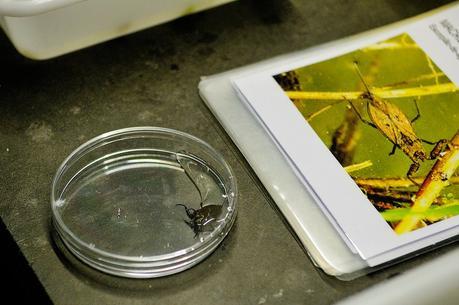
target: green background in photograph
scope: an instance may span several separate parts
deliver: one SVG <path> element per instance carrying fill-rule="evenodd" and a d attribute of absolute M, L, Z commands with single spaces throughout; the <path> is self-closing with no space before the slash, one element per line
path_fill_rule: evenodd
<path fill-rule="evenodd" d="M 382 49 L 370 48 L 358 50 L 335 58 L 296 70 L 301 86 L 301 91 L 317 91 L 334 92 L 363 90 L 363 86 L 354 67 L 353 61 L 357 61 L 361 72 L 370 87 L 381 87 L 417 78 L 422 75 L 433 74 L 426 54 L 405 34 L 384 41 L 396 47 Z M 359 121 L 360 136 L 352 163 L 354 164 L 368 160 L 373 161 L 373 166 L 353 173 L 353 177 L 405 177 L 412 161 L 398 148 L 394 155 L 388 156 L 394 146 L 380 131 Z M 421 117 L 412 124 L 418 137 L 435 142 L 443 138 L 450 139 L 455 133 L 459 127 L 459 94 L 457 92 L 419 97 L 418 101 Z M 328 110 L 313 118 L 309 123 L 327 146 L 331 146 L 333 133 L 343 121 L 348 103 L 344 101 L 336 104 Z M 305 118 L 327 105 L 338 101 L 329 101 L 305 100 L 296 106 Z M 413 98 L 400 98 L 385 100 L 396 105 L 410 120 L 416 116 L 416 110 Z M 435 79 L 428 79 L 398 86 L 394 89 L 435 85 Z M 365 100 L 353 100 L 354 104 L 365 119 L 371 120 L 368 115 Z M 435 161 L 425 161 L 416 175 L 426 175 Z M 444 192 L 455 194 L 458 199 L 459 187 L 447 187 Z M 451 82 L 447 77 L 443 76 L 438 79 L 440 83 Z M 425 151 L 429 154 L 433 146 L 424 144 Z M 442 71 L 432 63 L 437 73 Z"/>

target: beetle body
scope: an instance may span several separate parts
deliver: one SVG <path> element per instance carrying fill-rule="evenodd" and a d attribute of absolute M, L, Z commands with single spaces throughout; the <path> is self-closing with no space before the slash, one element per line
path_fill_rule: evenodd
<path fill-rule="evenodd" d="M 418 138 L 413 128 L 410 120 L 406 116 L 398 107 L 375 96 L 368 92 L 365 92 L 362 97 L 368 101 L 367 106 L 367 111 L 376 128 L 391 142 L 413 161 L 413 163 L 408 172 L 408 176 L 410 176 L 419 168 L 419 164 L 428 158 L 420 138 Z"/>
<path fill-rule="evenodd" d="M 354 62 L 355 67 L 358 75 L 365 87 L 365 92 L 359 97 L 367 101 L 367 112 L 372 122 L 364 121 L 351 102 L 351 106 L 356 112 L 359 118 L 365 123 L 379 130 L 388 140 L 394 144 L 394 148 L 390 154 L 394 154 L 395 148 L 401 149 L 403 153 L 411 159 L 412 163 L 407 173 L 407 177 L 411 179 L 412 175 L 419 169 L 421 162 L 430 159 L 435 159 L 443 149 L 447 141 L 443 140 L 438 141 L 429 156 L 427 155 L 422 143 L 423 141 L 431 144 L 436 144 L 422 139 L 417 136 L 412 125 L 413 122 L 420 117 L 419 110 L 416 103 L 416 109 L 418 110 L 418 114 L 413 120 L 409 120 L 405 114 L 395 105 L 382 99 L 374 95 L 370 90 L 363 78 L 356 62 Z"/>
<path fill-rule="evenodd" d="M 182 204 L 176 204 L 179 206 L 183 206 L 189 219 L 183 221 L 192 229 L 195 234 L 195 238 L 202 232 L 206 231 L 207 227 L 213 229 L 213 223 L 218 222 L 222 209 L 222 205 L 210 205 L 202 206 L 198 209 L 194 209 Z"/>

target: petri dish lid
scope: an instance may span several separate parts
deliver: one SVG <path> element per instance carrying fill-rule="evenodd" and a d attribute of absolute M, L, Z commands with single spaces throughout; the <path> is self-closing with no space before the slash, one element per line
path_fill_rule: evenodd
<path fill-rule="evenodd" d="M 66 247 L 83 262 L 101 271 L 118 276 L 137 278 L 159 277 L 176 273 L 191 267 L 204 259 L 220 244 L 230 230 L 236 217 L 237 207 L 237 191 L 236 180 L 231 169 L 218 152 L 203 141 L 186 133 L 170 129 L 154 127 L 132 127 L 102 134 L 77 148 L 59 167 L 52 183 L 51 201 L 53 228 Z"/>

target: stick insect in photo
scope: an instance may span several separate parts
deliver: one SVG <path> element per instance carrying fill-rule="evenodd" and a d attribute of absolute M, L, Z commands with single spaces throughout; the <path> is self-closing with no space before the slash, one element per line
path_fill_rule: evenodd
<path fill-rule="evenodd" d="M 420 167 L 421 162 L 437 158 L 447 143 L 447 140 L 442 139 L 435 143 L 421 138 L 417 136 L 412 125 L 420 116 L 419 108 L 416 101 L 414 101 L 417 112 L 417 115 L 410 121 L 400 108 L 386 100 L 383 99 L 372 93 L 369 87 L 365 81 L 358 67 L 358 63 L 354 61 L 354 67 L 366 90 L 361 94 L 360 98 L 366 101 L 367 112 L 371 121 L 364 119 L 352 102 L 347 100 L 351 107 L 362 122 L 376 129 L 389 140 L 393 144 L 393 148 L 389 155 L 393 155 L 398 147 L 404 154 L 410 158 L 412 162 L 406 175 L 411 180 Z M 435 145 L 430 154 L 428 156 L 423 146 L 422 142 L 432 145 Z"/>

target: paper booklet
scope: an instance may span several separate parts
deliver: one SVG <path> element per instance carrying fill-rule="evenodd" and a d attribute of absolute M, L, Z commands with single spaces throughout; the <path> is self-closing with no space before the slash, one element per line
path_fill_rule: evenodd
<path fill-rule="evenodd" d="M 459 6 L 455 5 L 418 20 L 360 37 L 349 42 L 315 50 L 302 57 L 297 56 L 287 57 L 261 70 L 249 71 L 231 78 L 232 85 L 251 114 L 263 128 L 303 187 L 307 190 L 347 247 L 371 267 L 408 255 L 458 235 L 459 231 L 459 105 Z M 293 209 L 294 217 L 303 218 L 302 211 Z"/>
<path fill-rule="evenodd" d="M 208 77 L 204 77 L 199 85 L 199 92 L 204 101 L 242 153 L 281 211 L 315 264 L 329 274 L 344 280 L 348 280 L 456 240 L 457 188 L 457 171 L 453 174 L 456 147 L 454 137 L 458 128 L 457 73 L 457 26 L 459 4 L 455 3 L 413 18 L 367 32 Z M 289 136 L 279 137 L 272 128 L 278 126 L 266 120 L 274 117 L 279 106 L 278 116 L 284 118 L 279 124 Z M 396 135 L 403 134 L 404 142 L 399 142 L 386 126 L 387 114 L 399 115 L 392 127 Z M 424 195 L 418 194 L 420 186 L 428 175 L 433 182 L 426 183 Z M 376 103 L 381 100 L 387 109 L 375 114 Z M 285 145 L 285 139 L 289 139 L 294 149 L 290 152 Z M 392 52 L 392 58 L 399 58 L 395 64 L 384 50 Z M 432 171 L 437 161 L 441 161 L 436 170 Z M 414 52 L 403 55 L 402 49 Z M 349 60 L 347 67 L 339 61 Z M 263 103 L 259 94 L 267 96 Z M 392 155 L 393 143 L 398 143 Z M 247 94 L 256 97 L 249 101 Z M 362 204 L 355 210 L 356 201 Z M 324 70 L 321 64 L 330 66 Z"/>

